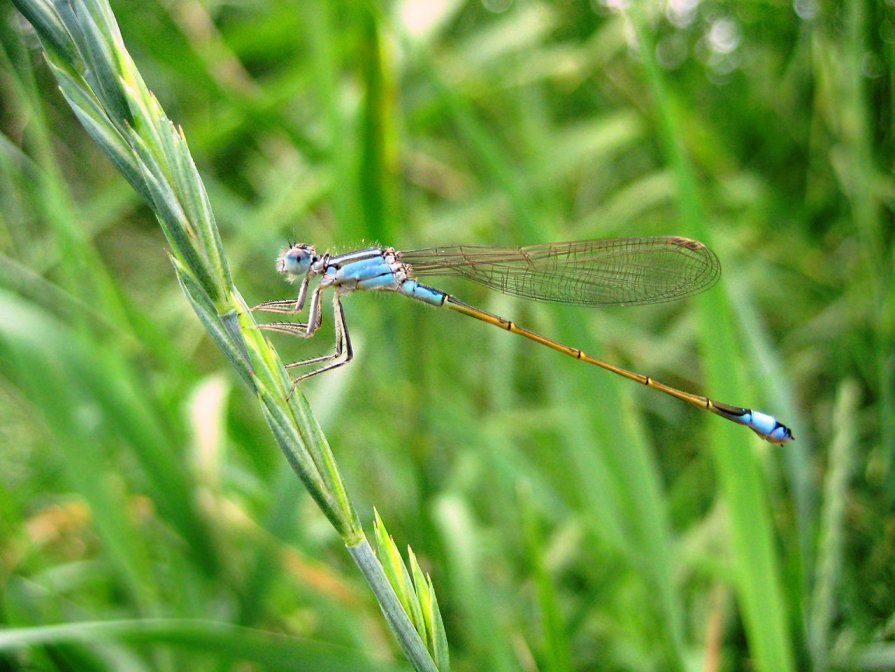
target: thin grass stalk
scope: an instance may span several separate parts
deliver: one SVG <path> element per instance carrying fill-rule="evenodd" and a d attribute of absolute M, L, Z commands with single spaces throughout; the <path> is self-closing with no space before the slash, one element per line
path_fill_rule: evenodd
<path fill-rule="evenodd" d="M 836 403 L 833 426 L 837 428 L 831 444 L 829 456 L 829 470 L 825 482 L 816 578 L 811 604 L 808 639 L 814 671 L 821 672 L 829 669 L 831 647 L 830 636 L 837 605 L 836 594 L 842 574 L 846 508 L 849 486 L 855 462 L 855 439 L 857 432 L 856 416 L 860 394 L 857 384 L 852 380 L 845 380 L 840 388 Z"/>
<path fill-rule="evenodd" d="M 841 138 L 848 166 L 843 172 L 846 176 L 843 186 L 850 202 L 854 224 L 864 246 L 865 263 L 860 266 L 860 273 L 866 274 L 864 285 L 872 291 L 874 320 L 877 326 L 875 333 L 876 364 L 881 452 L 888 477 L 888 503 L 895 502 L 895 376 L 895 359 L 891 346 L 895 332 L 895 311 L 891 310 L 895 297 L 892 259 L 887 251 L 894 247 L 886 244 L 886 220 L 882 215 L 887 199 L 880 194 L 878 185 L 882 183 L 876 166 L 875 147 L 876 140 L 871 121 L 876 112 L 871 108 L 867 77 L 855 77 L 854 73 L 863 72 L 865 60 L 869 52 L 868 37 L 871 27 L 867 22 L 868 4 L 861 0 L 849 0 L 843 9 L 845 42 L 843 60 L 849 66 L 841 71 Z"/>
<path fill-rule="evenodd" d="M 328 443 L 300 390 L 286 398 L 291 383 L 279 358 L 253 320 L 252 313 L 234 285 L 205 189 L 192 158 L 183 132 L 170 121 L 144 81 L 126 49 L 109 5 L 103 0 L 13 0 L 38 33 L 48 61 L 64 95 L 84 127 L 153 210 L 171 247 L 170 256 L 178 281 L 208 333 L 255 392 L 274 438 L 308 491 L 340 535 L 364 575 L 404 653 L 417 670 L 438 670 L 407 613 L 417 610 L 402 605 L 365 538 Z"/>

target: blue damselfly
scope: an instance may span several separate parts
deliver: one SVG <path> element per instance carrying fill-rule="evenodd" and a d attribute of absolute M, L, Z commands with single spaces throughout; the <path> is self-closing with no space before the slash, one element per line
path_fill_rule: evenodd
<path fill-rule="evenodd" d="M 312 279 L 320 278 L 311 294 L 307 323 L 281 322 L 258 324 L 262 328 L 310 338 L 321 325 L 323 291 L 332 287 L 336 342 L 335 353 L 285 365 L 288 370 L 316 364 L 322 365 L 297 377 L 293 383 L 346 364 L 353 355 L 340 297 L 355 291 L 392 291 L 437 307 L 444 307 L 520 335 L 572 357 L 623 376 L 749 428 L 765 440 L 780 445 L 794 438 L 789 428 L 765 413 L 712 400 L 665 384 L 649 376 L 636 373 L 590 356 L 579 350 L 520 327 L 516 323 L 466 304 L 452 295 L 419 283 L 417 278 L 437 276 L 459 276 L 506 293 L 540 301 L 588 306 L 603 305 L 640 305 L 670 301 L 701 292 L 717 282 L 721 267 L 715 254 L 701 242 L 681 237 L 643 237 L 554 243 L 512 248 L 476 246 L 453 246 L 401 251 L 388 247 L 371 247 L 342 254 L 318 253 L 309 244 L 291 244 L 277 260 L 277 269 L 299 283 L 297 299 L 267 301 L 252 310 L 294 314 L 303 310 Z"/>

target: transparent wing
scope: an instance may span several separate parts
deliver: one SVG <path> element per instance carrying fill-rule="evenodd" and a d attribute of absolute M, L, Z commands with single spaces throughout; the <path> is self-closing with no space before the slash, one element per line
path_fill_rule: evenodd
<path fill-rule="evenodd" d="M 584 305 L 631 305 L 667 302 L 698 293 L 715 284 L 720 274 L 720 264 L 715 254 L 701 242 L 681 237 L 645 237 L 552 243 L 514 248 L 478 246 L 451 246 L 398 252 L 399 259 L 411 266 L 411 276 L 420 278 L 432 276 L 460 276 L 505 293 L 540 301 Z"/>

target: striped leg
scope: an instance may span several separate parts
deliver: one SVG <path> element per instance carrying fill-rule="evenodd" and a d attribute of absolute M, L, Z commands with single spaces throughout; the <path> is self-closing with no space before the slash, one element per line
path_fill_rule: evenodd
<path fill-rule="evenodd" d="M 346 325 L 342 306 L 339 295 L 336 291 L 333 296 L 334 322 L 336 340 L 335 351 L 331 354 L 285 365 L 286 369 L 297 368 L 322 362 L 328 362 L 326 365 L 303 374 L 294 379 L 287 400 L 291 395 L 299 382 L 321 373 L 343 366 L 353 359 L 353 351 Z"/>
<path fill-rule="evenodd" d="M 322 287 L 318 286 L 313 292 L 311 297 L 307 324 L 292 322 L 282 322 L 260 323 L 256 327 L 264 330 L 284 332 L 304 338 L 311 338 L 322 323 Z M 293 314 L 295 310 L 279 310 L 271 308 L 269 304 L 280 303 L 284 302 L 266 302 L 252 309 L 258 309 L 273 312 L 283 312 Z M 297 304 L 290 300 L 285 302 L 293 307 Z M 300 292 L 300 298 L 305 301 Z"/>
<path fill-rule="evenodd" d="M 306 276 L 301 283 L 296 300 L 276 300 L 264 302 L 253 307 L 252 311 L 260 310 L 261 311 L 292 314 L 300 312 L 304 306 L 310 277 Z"/>

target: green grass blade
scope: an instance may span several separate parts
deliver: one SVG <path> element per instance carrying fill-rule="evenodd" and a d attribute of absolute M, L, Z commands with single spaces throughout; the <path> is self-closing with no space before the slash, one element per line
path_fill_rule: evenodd
<path fill-rule="evenodd" d="M 351 670 L 382 672 L 408 668 L 374 662 L 357 652 L 304 639 L 292 638 L 209 621 L 174 619 L 148 619 L 137 621 L 88 622 L 9 630 L 0 633 L 0 650 L 16 650 L 24 647 L 65 643 L 98 644 L 107 641 L 165 644 L 169 646 L 204 653 L 215 652 L 222 661 L 255 663 L 269 669 L 302 671 L 312 669 L 332 671 Z"/>
<path fill-rule="evenodd" d="M 840 392 L 834 416 L 836 431 L 830 447 L 830 468 L 824 490 L 816 581 L 811 601 L 809 625 L 809 640 L 814 669 L 821 672 L 830 668 L 830 653 L 834 648 L 830 638 L 832 625 L 837 612 L 837 594 L 840 583 L 843 563 L 843 543 L 846 521 L 846 509 L 852 474 L 855 462 L 854 445 L 858 427 L 856 416 L 859 399 L 859 391 L 854 381 L 845 381 Z"/>
<path fill-rule="evenodd" d="M 714 423 L 712 430 L 715 458 L 731 520 L 731 535 L 739 598 L 756 665 L 763 670 L 792 670 L 794 664 L 777 560 L 774 549 L 762 475 L 745 432 L 727 423 Z M 694 174 L 682 144 L 684 134 L 675 105 L 655 57 L 655 49 L 642 8 L 632 8 L 630 17 L 639 45 L 656 110 L 659 136 L 676 182 L 679 213 L 691 235 L 712 244 L 709 227 L 701 205 Z M 734 399 L 743 388 L 729 307 L 719 292 L 709 292 L 698 298 L 701 337 L 706 357 L 709 386 L 720 399 Z"/>
<path fill-rule="evenodd" d="M 566 672 L 572 670 L 569 641 L 560 609 L 556 584 L 548 569 L 544 555 L 545 546 L 538 514 L 531 504 L 528 489 L 521 486 L 519 499 L 524 531 L 530 556 L 530 564 L 533 568 L 539 606 L 543 645 L 544 669 L 548 672 Z"/>
<path fill-rule="evenodd" d="M 357 13 L 362 26 L 362 64 L 361 77 L 365 87 L 364 103 L 360 116 L 360 128 L 359 189 L 361 196 L 360 203 L 366 225 L 365 234 L 378 241 L 390 241 L 395 239 L 394 226 L 397 215 L 396 206 L 397 189 L 395 180 L 399 171 L 395 121 L 395 84 L 393 80 L 388 39 L 382 34 L 384 27 L 376 12 L 363 10 Z"/>

